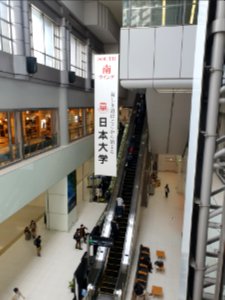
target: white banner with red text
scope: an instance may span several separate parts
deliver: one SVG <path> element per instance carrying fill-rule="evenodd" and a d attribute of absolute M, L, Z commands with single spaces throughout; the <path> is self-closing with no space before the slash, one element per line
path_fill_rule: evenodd
<path fill-rule="evenodd" d="M 117 137 L 118 115 L 118 54 L 108 54 L 106 55 L 95 55 L 95 175 L 112 176 L 117 176 Z"/>

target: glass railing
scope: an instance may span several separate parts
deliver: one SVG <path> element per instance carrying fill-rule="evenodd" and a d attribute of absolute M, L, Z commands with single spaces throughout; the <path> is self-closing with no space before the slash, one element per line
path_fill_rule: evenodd
<path fill-rule="evenodd" d="M 78 126 L 78 127 L 69 128 L 69 141 L 71 142 L 78 139 L 82 138 L 84 135 L 83 133 L 84 131 L 82 126 Z"/>
<path fill-rule="evenodd" d="M 7 145 L 3 145 L 5 146 L 0 147 L 0 168 L 17 161 L 21 159 L 21 153 L 20 148 L 21 150 L 21 146 L 18 142 L 17 144 Z"/>
<path fill-rule="evenodd" d="M 40 138 L 30 140 L 29 142 L 23 145 L 23 154 L 25 158 L 30 157 L 30 156 L 44 151 L 49 150 L 54 147 L 57 146 L 57 135 L 55 134 L 50 137 Z"/>
<path fill-rule="evenodd" d="M 52 135 L 51 137 L 39 138 L 29 140 L 29 141 L 21 146 L 19 143 L 10 145 L 8 144 L 0 147 L 0 168 L 6 167 L 10 164 L 17 162 L 22 159 L 27 158 L 40 153 L 43 152 L 50 150 L 58 145 L 57 139 L 57 135 Z"/>
<path fill-rule="evenodd" d="M 123 27 L 154 27 L 165 26 L 188 25 L 192 25 L 197 23 L 198 2 L 199 0 L 141 0 L 123 0 Z"/>

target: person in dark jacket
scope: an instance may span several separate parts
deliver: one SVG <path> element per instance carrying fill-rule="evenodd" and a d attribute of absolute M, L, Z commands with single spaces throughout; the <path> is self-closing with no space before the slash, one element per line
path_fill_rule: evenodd
<path fill-rule="evenodd" d="M 42 249 L 41 245 L 42 241 L 41 240 L 41 236 L 39 235 L 34 241 L 34 245 L 36 246 L 37 252 L 37 256 L 41 256 L 41 249 Z"/>
<path fill-rule="evenodd" d="M 85 252 L 77 269 L 75 272 L 75 276 L 77 281 L 78 287 L 78 300 L 82 300 L 84 296 L 84 292 L 87 291 L 87 286 L 88 268 L 88 254 L 89 253 Z"/>
<path fill-rule="evenodd" d="M 168 198 L 168 195 L 170 191 L 168 184 L 166 184 L 164 188 L 165 193 L 165 197 Z"/>
<path fill-rule="evenodd" d="M 111 221 L 111 232 L 112 238 L 116 240 L 118 238 L 119 232 L 119 226 L 116 220 L 115 219 Z"/>
<path fill-rule="evenodd" d="M 75 233 L 73 237 L 75 240 L 76 241 L 75 248 L 78 249 L 82 250 L 81 245 L 81 233 L 80 228 L 78 228 Z"/>
<path fill-rule="evenodd" d="M 82 224 L 80 226 L 81 240 L 83 237 L 83 241 L 86 243 L 87 236 L 88 232 L 87 233 L 88 228 Z"/>

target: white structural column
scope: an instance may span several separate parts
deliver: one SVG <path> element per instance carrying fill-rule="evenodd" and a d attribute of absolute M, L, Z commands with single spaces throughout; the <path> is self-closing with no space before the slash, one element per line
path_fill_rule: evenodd
<path fill-rule="evenodd" d="M 61 33 L 61 37 L 62 57 L 62 61 L 61 82 L 60 92 L 59 105 L 59 109 L 60 131 L 60 145 L 64 145 L 68 144 L 69 140 L 68 131 L 68 122 L 67 105 L 68 107 L 67 100 L 67 87 L 66 87 L 68 83 L 68 69 L 69 47 L 69 33 L 66 27 L 66 23 L 65 19 L 62 20 Z"/>
<path fill-rule="evenodd" d="M 31 52 L 30 35 L 29 10 L 29 4 L 27 0 L 23 0 L 22 2 L 21 0 L 22 8 L 22 14 L 23 28 L 24 40 L 24 44 L 25 50 L 24 48 L 25 54 L 25 56 L 31 56 Z M 14 2 L 13 0 L 12 2 Z"/>
<path fill-rule="evenodd" d="M 87 70 L 86 69 L 87 73 L 87 78 L 85 80 L 85 89 L 88 90 L 91 88 L 92 71 L 92 52 L 90 46 L 90 41 L 88 38 L 86 47 L 87 57 L 87 66 L 86 64 Z"/>
<path fill-rule="evenodd" d="M 13 47 L 13 51 L 14 55 L 24 55 L 24 43 L 23 34 L 22 15 L 22 2 L 20 1 L 11 1 L 12 8 L 13 12 L 12 16 L 12 31 Z"/>
<path fill-rule="evenodd" d="M 68 84 L 68 72 L 70 68 L 69 62 L 70 60 L 70 34 L 68 29 L 67 28 L 67 24 L 65 18 L 63 18 L 61 26 L 60 29 L 61 40 L 60 38 L 61 46 L 61 85 L 63 86 Z"/>
<path fill-rule="evenodd" d="M 209 213 L 211 190 L 212 184 L 213 166 L 217 133 L 217 123 L 219 105 L 220 91 L 222 79 L 222 74 L 224 62 L 224 51 L 225 35 L 224 30 L 225 8 L 225 1 L 217 1 L 216 14 L 216 18 L 212 24 L 213 32 L 212 50 L 211 61 L 211 71 L 209 81 L 208 103 L 204 153 L 203 160 L 202 179 L 200 201 L 199 217 L 198 221 L 196 255 L 196 262 L 193 295 L 193 300 L 203 299 L 204 278 L 206 267 L 206 250 L 209 221 Z M 212 299 L 216 300 L 219 298 L 214 298 Z"/>
<path fill-rule="evenodd" d="M 68 128 L 68 122 L 67 103 L 67 89 L 64 87 L 60 87 L 60 92 L 59 107 L 59 111 L 60 129 L 60 144 L 63 145 L 67 145 L 69 141 Z"/>
<path fill-rule="evenodd" d="M 64 179 L 60 181 L 51 188 L 48 190 L 46 204 L 46 208 L 47 226 L 49 229 L 61 231 L 68 231 L 72 225 L 75 221 L 76 217 L 76 206 L 69 214 L 68 211 L 68 195 L 67 191 L 68 191 L 67 177 L 64 178 Z"/>
<path fill-rule="evenodd" d="M 13 44 L 12 42 L 13 58 L 13 67 L 15 75 L 15 78 L 22 79 L 23 79 L 26 74 L 26 64 L 25 57 L 26 53 L 25 52 L 25 48 L 27 48 L 25 40 L 25 30 L 23 23 L 23 6 L 24 6 L 22 2 L 20 1 L 11 1 L 12 12 L 11 16 L 13 17 L 11 18 L 12 24 L 12 38 Z"/>

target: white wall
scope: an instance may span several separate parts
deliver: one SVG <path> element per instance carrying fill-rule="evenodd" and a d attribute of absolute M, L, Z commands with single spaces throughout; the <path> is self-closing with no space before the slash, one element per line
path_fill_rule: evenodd
<path fill-rule="evenodd" d="M 0 83 L 0 89 L 1 93 L 0 100 L 0 109 L 14 109 L 45 108 L 58 108 L 61 95 L 61 88 L 56 86 L 51 86 L 24 81 L 14 80 L 13 79 L 1 78 Z M 94 99 L 93 93 L 87 93 L 80 91 L 72 89 L 68 89 L 67 92 L 68 102 L 68 106 L 73 107 L 79 105 L 79 107 L 93 107 L 93 103 Z"/>
<path fill-rule="evenodd" d="M 68 197 L 67 192 L 68 186 L 67 181 L 67 177 L 65 177 L 53 186 L 48 190 L 48 196 L 47 217 L 47 224 L 49 229 L 57 230 L 62 231 L 68 231 L 69 227 L 68 226 Z"/>
<path fill-rule="evenodd" d="M 184 88 L 188 87 L 191 88 L 193 73 L 196 30 L 197 26 L 165 26 L 167 27 L 151 28 L 121 28 L 120 51 L 120 78 L 124 87 L 128 87 L 127 80 L 131 82 L 128 83 L 134 88 L 145 87 L 157 87 L 160 81 L 164 81 L 165 86 L 169 85 L 167 79 L 171 80 L 170 84 L 172 88 L 174 81 L 174 89 L 179 85 Z M 140 86 L 140 82 L 136 82 L 133 80 L 142 81 L 144 86 Z M 160 83 L 162 89 L 164 83 Z"/>
<path fill-rule="evenodd" d="M 84 7 L 85 1 L 81 1 L 75 0 L 77 1 L 65 0 L 61 0 L 61 1 L 73 14 L 81 23 L 83 23 L 84 17 Z"/>
<path fill-rule="evenodd" d="M 1 189 L 0 202 L 1 211 L 0 212 L 0 222 L 2 222 L 32 200 L 58 182 L 93 156 L 93 148 L 94 140 L 93 135 L 91 135 L 68 145 L 69 146 L 63 146 L 35 157 L 31 158 L 9 167 L 0 171 L 0 185 Z"/>
<path fill-rule="evenodd" d="M 174 154 L 178 154 L 182 155 L 186 145 L 188 137 L 189 131 L 189 123 L 191 100 L 191 94 L 182 94 L 162 93 L 158 93 L 153 89 L 147 89 L 146 94 L 147 114 L 148 116 L 149 138 L 151 145 L 151 151 L 154 153 L 167 154 L 165 153 Z"/>

